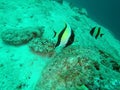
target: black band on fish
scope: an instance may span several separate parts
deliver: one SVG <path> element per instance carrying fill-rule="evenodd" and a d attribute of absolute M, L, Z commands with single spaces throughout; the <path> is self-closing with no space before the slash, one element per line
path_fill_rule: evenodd
<path fill-rule="evenodd" d="M 63 30 L 62 30 L 58 36 L 58 39 L 56 44 L 55 47 L 59 46 L 61 39 L 61 38 L 67 27 L 67 24 L 65 24 L 65 26 Z"/>
<path fill-rule="evenodd" d="M 96 26 L 95 28 L 94 26 L 90 32 L 90 33 L 93 37 L 93 34 L 95 30 Z"/>
<path fill-rule="evenodd" d="M 66 47 L 70 45 L 74 42 L 74 35 L 75 37 L 73 30 L 71 30 L 71 36 L 70 36 L 68 41 L 66 45 L 64 46 Z"/>
<path fill-rule="evenodd" d="M 99 26 L 97 34 L 97 35 L 95 36 L 96 40 L 99 35 L 100 33 L 100 29 L 101 29 Z"/>

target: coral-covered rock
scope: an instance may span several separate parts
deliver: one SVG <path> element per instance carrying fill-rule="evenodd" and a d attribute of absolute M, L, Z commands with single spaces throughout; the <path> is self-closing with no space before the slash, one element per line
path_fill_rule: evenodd
<path fill-rule="evenodd" d="M 45 39 L 37 38 L 36 38 L 32 40 L 29 44 L 30 49 L 35 53 L 38 54 L 42 56 L 47 56 L 51 57 L 54 53 L 54 44 L 51 42 Z"/>
<path fill-rule="evenodd" d="M 28 27 L 29 28 L 15 29 L 11 29 L 3 31 L 1 35 L 2 40 L 6 43 L 12 45 L 19 45 L 24 44 L 28 42 L 35 37 L 38 37 L 36 36 L 41 37 L 43 33 L 43 27 L 38 28 L 34 28 Z"/>
<path fill-rule="evenodd" d="M 36 90 L 40 90 L 38 89 L 45 90 L 82 90 L 81 88 L 86 88 L 83 90 L 98 90 L 96 89 L 105 90 L 117 90 L 119 88 L 120 84 L 120 79 L 118 79 L 116 81 L 116 77 L 118 77 L 120 78 L 120 76 L 118 72 L 113 72 L 112 69 L 110 69 L 104 66 L 100 63 L 98 58 L 103 58 L 91 49 L 93 48 L 83 49 L 76 46 L 74 47 L 65 48 L 61 53 L 60 53 L 55 56 L 48 65 L 44 68 L 42 76 L 42 79 L 39 81 L 38 82 L 36 86 Z M 97 56 L 99 57 L 96 57 Z"/>

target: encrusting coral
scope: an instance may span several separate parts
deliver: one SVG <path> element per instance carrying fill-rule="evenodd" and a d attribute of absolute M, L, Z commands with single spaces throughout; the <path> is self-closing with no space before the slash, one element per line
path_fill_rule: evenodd
<path fill-rule="evenodd" d="M 51 42 L 48 40 L 40 38 L 37 38 L 33 39 L 29 44 L 29 48 L 30 46 L 31 51 L 41 56 L 46 56 L 51 57 L 54 53 L 54 47 L 55 45 Z"/>
<path fill-rule="evenodd" d="M 41 37 L 43 33 L 44 32 L 43 27 L 37 27 L 33 28 L 31 27 L 27 27 L 29 28 L 24 28 L 16 30 L 17 29 L 12 29 L 11 31 L 11 29 L 3 31 L 1 34 L 1 37 L 4 42 L 11 45 L 19 45 L 27 43 L 32 39 L 35 37 Z"/>
<path fill-rule="evenodd" d="M 116 80 L 116 76 L 120 78 L 119 73 L 115 71 L 115 72 L 111 69 L 108 68 L 110 67 L 106 67 L 100 62 L 103 58 L 97 53 L 92 50 L 92 48 L 85 49 L 81 48 L 78 46 L 71 46 L 67 48 L 66 48 L 60 53 L 54 56 L 54 57 L 49 64 L 45 67 L 43 72 L 42 75 L 42 79 L 39 81 L 38 82 L 36 86 L 36 90 L 40 90 L 38 89 L 45 90 L 65 90 L 69 89 L 70 90 L 80 90 L 81 88 L 85 88 L 85 90 L 94 90 L 98 89 L 102 90 L 104 89 L 108 89 L 108 87 L 111 89 L 120 89 L 119 87 L 120 85 L 120 80 Z M 114 59 L 115 58 L 109 57 L 110 59 Z M 111 77 L 111 76 L 114 72 L 114 76 Z M 96 58 L 94 57 L 97 56 Z"/>

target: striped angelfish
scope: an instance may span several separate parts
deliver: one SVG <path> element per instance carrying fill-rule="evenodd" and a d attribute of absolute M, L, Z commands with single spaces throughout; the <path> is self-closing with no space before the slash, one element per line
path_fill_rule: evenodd
<path fill-rule="evenodd" d="M 98 37 L 101 37 L 105 34 L 101 33 L 101 27 L 96 27 L 98 26 L 94 27 L 90 30 L 90 35 L 94 37 L 95 37 L 96 40 Z"/>
<path fill-rule="evenodd" d="M 70 27 L 68 23 L 65 23 L 65 28 L 64 26 L 63 30 L 60 30 L 62 31 L 58 34 L 58 36 L 54 30 L 54 35 L 55 33 L 54 38 L 56 35 L 57 35 L 57 43 L 56 43 L 55 47 L 66 47 L 70 45 L 74 42 L 74 36 L 75 36 L 73 31 Z"/>

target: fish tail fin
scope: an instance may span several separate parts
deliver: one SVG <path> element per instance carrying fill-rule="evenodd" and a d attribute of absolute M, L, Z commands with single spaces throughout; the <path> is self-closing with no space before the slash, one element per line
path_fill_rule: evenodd
<path fill-rule="evenodd" d="M 101 37 L 105 34 L 100 34 L 100 38 Z"/>

